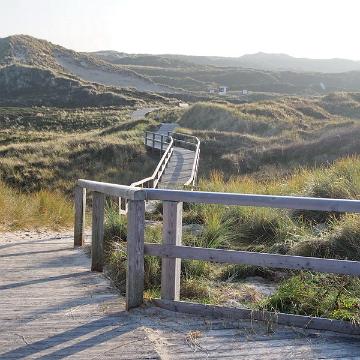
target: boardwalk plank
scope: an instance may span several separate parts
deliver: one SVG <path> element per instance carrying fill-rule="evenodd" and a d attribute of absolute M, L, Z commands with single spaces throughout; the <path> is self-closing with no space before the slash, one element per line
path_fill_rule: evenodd
<path fill-rule="evenodd" d="M 110 285 L 104 275 L 90 272 L 90 258 L 80 249 L 73 249 L 73 236 L 67 234 L 35 234 L 31 240 L 21 233 L 13 234 L 0 234 L 0 260 L 3 270 L 0 279 L 0 359 L 7 359 L 176 359 L 228 359 L 232 358 L 247 359 L 303 359 L 360 358 L 360 338 L 325 332 L 300 330 L 279 326 L 273 334 L 269 334 L 263 323 L 212 319 L 175 313 L 155 307 L 145 307 L 126 312 L 124 299 Z M 201 337 L 193 343 L 188 340 L 189 331 L 200 331 Z"/>

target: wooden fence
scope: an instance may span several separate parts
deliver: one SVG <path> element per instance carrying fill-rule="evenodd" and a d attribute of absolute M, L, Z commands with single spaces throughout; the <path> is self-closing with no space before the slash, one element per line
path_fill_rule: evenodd
<path fill-rule="evenodd" d="M 127 310 L 143 304 L 144 276 L 144 255 L 158 256 L 162 258 L 161 279 L 161 299 L 155 300 L 156 305 L 172 310 L 198 314 L 226 316 L 237 319 L 273 320 L 281 324 L 300 326 L 310 328 L 360 334 L 360 327 L 343 321 L 288 314 L 277 314 L 265 311 L 254 311 L 247 309 L 235 309 L 184 302 L 180 301 L 180 271 L 181 259 L 192 259 L 235 264 L 245 264 L 278 268 L 313 271 L 356 276 L 360 276 L 360 261 L 355 261 L 330 259 L 239 251 L 181 246 L 182 228 L 182 202 L 195 203 L 220 204 L 238 206 L 252 206 L 306 210 L 360 213 L 360 201 L 356 200 L 311 198 L 301 197 L 260 195 L 153 189 L 142 189 L 126 186 L 83 180 L 79 180 L 75 190 L 75 219 L 74 242 L 76 247 L 84 244 L 85 209 L 86 189 L 93 192 L 92 223 L 92 271 L 103 271 L 104 196 L 122 197 L 128 200 L 127 227 L 127 279 L 126 298 Z M 149 244 L 144 242 L 145 216 L 145 200 L 163 200 L 163 244 Z"/>
<path fill-rule="evenodd" d="M 131 187 L 152 188 L 156 188 L 164 172 L 167 165 L 170 160 L 173 151 L 174 143 L 174 139 L 170 136 L 155 134 L 157 133 L 146 132 L 144 140 L 146 146 L 150 146 L 153 150 L 154 149 L 160 150 L 160 156 L 162 156 L 156 168 L 151 176 L 149 177 L 133 183 L 130 185 Z"/>

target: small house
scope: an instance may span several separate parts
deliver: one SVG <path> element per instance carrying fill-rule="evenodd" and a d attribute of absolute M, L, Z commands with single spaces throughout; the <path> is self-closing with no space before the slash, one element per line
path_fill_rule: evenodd
<path fill-rule="evenodd" d="M 218 95 L 226 95 L 227 91 L 229 88 L 226 86 L 220 86 L 219 89 L 218 93 L 220 94 Z"/>

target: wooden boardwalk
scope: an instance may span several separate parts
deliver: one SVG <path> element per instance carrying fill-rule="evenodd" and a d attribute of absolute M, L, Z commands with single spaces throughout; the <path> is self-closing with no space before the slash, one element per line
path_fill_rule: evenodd
<path fill-rule="evenodd" d="M 178 146 L 174 146 L 173 152 L 169 162 L 166 167 L 164 173 L 158 186 L 160 188 L 168 188 L 173 189 L 180 188 L 190 179 L 192 172 L 193 165 L 195 157 L 195 151 L 189 150 Z M 162 135 L 166 136 L 170 133 L 174 132 L 178 124 L 172 123 L 162 123 L 160 127 L 156 132 L 155 140 L 160 140 Z M 157 143 L 156 142 L 155 147 L 159 149 L 161 144 Z"/>
<path fill-rule="evenodd" d="M 83 250 L 73 249 L 73 236 L 69 233 L 5 233 L 0 235 L 0 359 L 192 359 L 360 359 L 360 338 L 340 334 L 311 331 L 280 326 L 270 333 L 266 325 L 242 321 L 217 320 L 175 313 L 149 306 L 126 312 L 124 308 L 124 299 L 111 286 L 109 282 L 102 274 L 90 272 L 90 260 Z"/>
<path fill-rule="evenodd" d="M 170 188 L 168 189 L 180 188 L 190 179 L 192 171 L 193 164 L 195 156 L 195 152 L 194 151 L 178 147 L 174 147 L 173 153 L 158 186 L 160 188 Z"/>

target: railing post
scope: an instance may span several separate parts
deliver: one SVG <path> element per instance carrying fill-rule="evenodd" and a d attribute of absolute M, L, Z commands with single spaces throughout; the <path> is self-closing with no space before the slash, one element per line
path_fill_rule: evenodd
<path fill-rule="evenodd" d="M 182 214 L 183 202 L 163 201 L 163 245 L 181 245 L 182 231 Z M 168 300 L 180 300 L 180 281 L 181 259 L 177 258 L 162 258 L 161 285 L 161 298 Z"/>
<path fill-rule="evenodd" d="M 126 310 L 140 306 L 143 302 L 144 280 L 144 240 L 145 218 L 145 200 L 129 200 L 128 205 L 127 230 L 127 262 L 126 285 Z"/>
<path fill-rule="evenodd" d="M 155 133 L 153 133 L 152 136 L 152 151 L 154 151 L 155 147 Z"/>
<path fill-rule="evenodd" d="M 93 192 L 92 217 L 92 240 L 91 253 L 92 259 L 91 270 L 96 271 L 103 272 L 104 253 L 103 255 L 104 222 L 104 216 L 105 194 L 97 192 Z"/>
<path fill-rule="evenodd" d="M 74 247 L 79 246 L 83 246 L 84 244 L 85 217 L 86 201 L 86 189 L 76 185 L 74 192 L 75 211 L 74 234 Z"/>
<path fill-rule="evenodd" d="M 162 157 L 163 149 L 163 145 L 164 137 L 165 136 L 161 135 L 161 144 L 160 155 L 160 159 Z"/>

